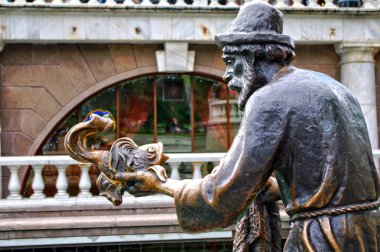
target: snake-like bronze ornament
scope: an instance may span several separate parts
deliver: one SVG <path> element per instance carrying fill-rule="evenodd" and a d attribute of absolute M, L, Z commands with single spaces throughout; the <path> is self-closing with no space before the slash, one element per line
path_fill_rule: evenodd
<path fill-rule="evenodd" d="M 96 114 L 92 114 L 89 119 L 72 127 L 67 134 L 65 140 L 65 148 L 67 153 L 74 159 L 81 162 L 92 163 L 101 171 L 96 183 L 99 189 L 100 195 L 104 196 L 116 206 L 122 204 L 122 197 L 125 186 L 125 182 L 114 179 L 115 175 L 119 173 L 130 172 L 145 171 L 150 170 L 155 173 L 160 180 L 165 181 L 168 179 L 164 169 L 157 169 L 157 165 L 162 165 L 169 158 L 163 152 L 163 147 L 162 143 L 147 144 L 140 146 L 136 145 L 133 140 L 127 137 L 121 138 L 114 142 L 109 151 L 99 150 L 95 150 L 93 145 L 101 136 L 111 132 L 115 129 L 115 124 L 112 119 L 100 116 Z"/>

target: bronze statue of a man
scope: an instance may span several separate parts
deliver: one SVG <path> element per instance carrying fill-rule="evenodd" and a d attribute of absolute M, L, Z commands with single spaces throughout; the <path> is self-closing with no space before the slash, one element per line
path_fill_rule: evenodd
<path fill-rule="evenodd" d="M 240 11 L 226 33 L 216 36 L 217 43 L 223 50 L 223 58 L 227 66 L 225 78 L 230 88 L 240 92 L 239 105 L 244 114 L 239 131 L 229 151 L 212 173 L 200 180 L 188 180 L 180 181 L 159 179 L 154 170 L 117 174 L 113 179 L 124 181 L 126 189 L 131 193 L 138 196 L 154 193 L 162 193 L 174 197 L 179 221 L 184 230 L 194 232 L 229 226 L 241 214 L 260 192 L 269 193 L 268 180 L 274 171 L 282 199 L 293 224 L 284 251 L 379 251 L 380 247 L 379 177 L 373 161 L 368 133 L 363 115 L 358 103 L 346 87 L 326 75 L 312 71 L 299 69 L 288 66 L 294 57 L 294 43 L 290 37 L 282 34 L 282 14 L 272 6 L 264 4 L 246 4 Z"/>

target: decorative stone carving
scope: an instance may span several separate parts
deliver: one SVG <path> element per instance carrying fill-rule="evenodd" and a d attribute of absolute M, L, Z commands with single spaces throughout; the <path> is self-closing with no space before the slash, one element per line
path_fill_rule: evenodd
<path fill-rule="evenodd" d="M 188 43 L 180 42 L 165 42 L 165 51 L 156 51 L 156 60 L 159 73 L 160 72 L 192 72 L 194 68 L 195 51 L 188 51 Z"/>

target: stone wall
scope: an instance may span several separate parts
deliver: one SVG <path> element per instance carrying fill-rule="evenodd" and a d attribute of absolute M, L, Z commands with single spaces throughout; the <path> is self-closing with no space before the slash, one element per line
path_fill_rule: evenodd
<path fill-rule="evenodd" d="M 336 53 L 333 45 L 296 45 L 296 58 L 293 65 L 299 68 L 309 69 L 327 74 L 335 79 L 339 80 L 339 55 Z"/>
<path fill-rule="evenodd" d="M 74 104 L 70 108 L 66 106 L 75 100 L 79 103 L 91 95 L 89 90 L 100 83 L 113 84 L 110 80 L 114 80 L 118 78 L 111 78 L 123 73 L 134 72 L 132 77 L 146 73 L 146 70 L 156 72 L 155 50 L 162 50 L 162 46 L 157 45 L 34 45 L 15 44 L 6 46 L 1 56 L 1 101 L 0 105 L 2 122 L 2 155 L 34 155 L 44 139 L 54 127 L 62 118 L 57 118 L 57 114 L 62 114 L 62 110 L 66 110 L 66 115 Z M 297 57 L 293 64 L 298 67 L 319 71 L 338 79 L 338 66 L 339 58 L 331 45 L 298 45 L 296 51 Z M 221 76 L 225 67 L 221 59 L 221 50 L 213 45 L 190 45 L 188 50 L 195 50 L 196 54 L 194 71 L 200 73 L 216 76 Z M 52 128 L 47 127 L 54 124 Z"/>
<path fill-rule="evenodd" d="M 60 122 L 79 104 L 104 88 L 127 79 L 143 75 L 157 72 L 155 51 L 164 49 L 162 45 L 152 44 L 124 45 L 47 45 L 11 44 L 6 46 L 1 54 L 0 114 L 1 120 L 1 151 L 3 156 L 26 155 L 35 155 L 45 140 Z M 204 75 L 219 76 L 223 74 L 223 63 L 220 57 L 220 50 L 213 46 L 191 46 L 189 50 L 196 50 L 195 71 Z M 8 169 L 3 168 L 3 195 L 7 194 Z"/>
<path fill-rule="evenodd" d="M 60 119 L 54 118 L 69 102 L 78 97 L 86 98 L 85 91 L 96 84 L 119 73 L 146 67 L 155 67 L 154 51 L 161 48 L 160 46 L 130 45 L 7 45 L 4 49 L 1 60 L 2 66 L 1 71 L 2 75 L 1 94 L 2 142 L 2 155 L 33 155 L 38 147 L 32 150 L 30 148 L 34 142 L 41 134 L 51 120 L 55 119 L 57 124 Z"/>

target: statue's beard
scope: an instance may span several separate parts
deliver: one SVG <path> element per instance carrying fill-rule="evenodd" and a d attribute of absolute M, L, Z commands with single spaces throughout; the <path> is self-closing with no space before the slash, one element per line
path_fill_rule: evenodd
<path fill-rule="evenodd" d="M 230 80 L 228 84 L 229 88 L 240 93 L 238 100 L 238 106 L 241 111 L 244 111 L 245 106 L 248 100 L 253 93 L 258 89 L 264 85 L 263 81 L 259 78 L 257 73 L 256 70 L 245 62 L 244 65 L 244 72 L 241 77 L 237 77 L 235 76 Z"/>

